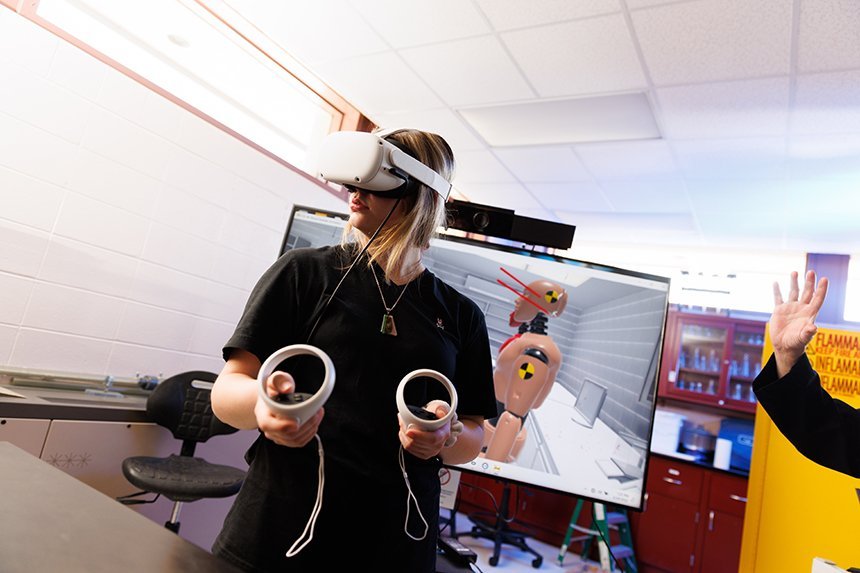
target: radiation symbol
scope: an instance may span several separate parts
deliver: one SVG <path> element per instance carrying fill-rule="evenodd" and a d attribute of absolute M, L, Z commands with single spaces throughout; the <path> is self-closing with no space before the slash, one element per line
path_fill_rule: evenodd
<path fill-rule="evenodd" d="M 558 302 L 560 295 L 557 291 L 551 290 L 544 293 L 544 298 L 547 303 L 553 304 Z"/>
<path fill-rule="evenodd" d="M 534 366 L 530 363 L 523 363 L 519 368 L 518 373 L 521 379 L 527 380 L 534 376 L 535 372 Z"/>

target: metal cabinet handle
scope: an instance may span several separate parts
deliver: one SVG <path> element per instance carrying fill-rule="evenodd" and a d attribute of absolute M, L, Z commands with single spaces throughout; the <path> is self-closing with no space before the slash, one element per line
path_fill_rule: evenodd
<path fill-rule="evenodd" d="M 684 483 L 680 480 L 678 480 L 663 476 L 663 481 L 665 482 L 674 485 L 681 485 Z"/>
<path fill-rule="evenodd" d="M 714 515 L 715 515 L 713 510 L 712 509 L 709 513 L 709 517 L 708 528 L 709 531 L 713 531 L 714 519 Z"/>
<path fill-rule="evenodd" d="M 736 501 L 744 503 L 748 502 L 746 497 L 742 497 L 734 494 L 730 494 L 732 495 L 729 495 L 729 498 L 735 501 Z"/>

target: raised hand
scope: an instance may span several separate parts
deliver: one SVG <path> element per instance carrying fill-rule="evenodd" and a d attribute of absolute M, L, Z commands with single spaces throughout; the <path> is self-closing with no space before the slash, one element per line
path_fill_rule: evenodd
<path fill-rule="evenodd" d="M 775 307 L 769 322 L 771 339 L 779 377 L 785 376 L 804 352 L 807 345 L 812 339 L 817 330 L 815 319 L 825 299 L 829 279 L 822 277 L 816 286 L 815 272 L 810 270 L 806 274 L 802 294 L 799 290 L 797 272 L 792 272 L 787 300 L 783 300 L 779 284 L 775 282 L 773 286 Z"/>

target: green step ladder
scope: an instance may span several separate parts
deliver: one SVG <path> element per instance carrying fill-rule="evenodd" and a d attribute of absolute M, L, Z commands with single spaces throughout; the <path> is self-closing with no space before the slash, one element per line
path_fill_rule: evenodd
<path fill-rule="evenodd" d="M 585 502 L 581 498 L 577 503 L 572 514 L 566 534 L 558 555 L 558 562 L 561 566 L 565 555 L 572 542 L 583 541 L 581 557 L 586 558 L 593 542 L 597 542 L 600 555 L 601 566 L 604 571 L 615 571 L 615 562 L 610 559 L 610 554 L 619 562 L 624 564 L 624 573 L 636 573 L 638 569 L 633 548 L 633 542 L 626 510 L 619 508 L 615 508 L 607 512 L 603 503 L 594 503 L 594 517 L 591 524 L 591 529 L 583 528 L 577 524 L 581 511 Z M 610 530 L 617 530 L 619 537 L 620 543 L 607 548 L 603 538 L 610 542 Z M 582 534 L 574 538 L 574 531 Z"/>

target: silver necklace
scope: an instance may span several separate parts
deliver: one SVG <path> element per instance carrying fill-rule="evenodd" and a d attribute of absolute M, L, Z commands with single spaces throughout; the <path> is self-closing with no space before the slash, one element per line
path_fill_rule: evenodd
<path fill-rule="evenodd" d="M 409 282 L 404 285 L 399 295 L 393 305 L 389 307 L 382 292 L 381 286 L 376 274 L 373 266 L 370 267 L 383 304 L 385 311 L 380 329 L 380 333 L 391 336 L 397 336 L 397 331 L 392 314 L 391 313 L 403 297 L 408 286 Z"/>

